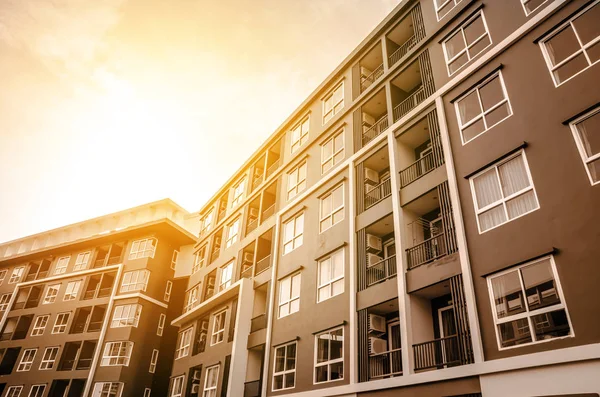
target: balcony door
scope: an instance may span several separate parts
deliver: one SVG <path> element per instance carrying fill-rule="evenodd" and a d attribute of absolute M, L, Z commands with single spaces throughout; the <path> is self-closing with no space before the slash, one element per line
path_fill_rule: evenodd
<path fill-rule="evenodd" d="M 446 364 L 453 361 L 458 353 L 452 339 L 443 339 L 457 335 L 454 309 L 453 305 L 438 309 L 438 321 L 439 333 L 441 341 L 441 358 L 442 362 L 439 364 Z"/>
<path fill-rule="evenodd" d="M 393 320 L 387 324 L 388 350 L 391 351 L 391 358 L 390 362 L 391 368 L 391 374 L 396 374 L 402 372 L 402 358 L 400 350 L 394 351 L 401 348 L 400 325 L 399 320 Z"/>

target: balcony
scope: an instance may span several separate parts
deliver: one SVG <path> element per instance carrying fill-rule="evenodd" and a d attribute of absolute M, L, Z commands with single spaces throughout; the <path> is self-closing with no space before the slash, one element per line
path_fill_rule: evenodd
<path fill-rule="evenodd" d="M 391 91 L 393 114 L 392 112 L 394 123 L 407 114 L 426 99 L 427 95 L 425 90 L 424 77 L 421 73 L 421 60 L 416 60 L 402 71 L 401 73 L 392 80 L 390 85 Z"/>
<path fill-rule="evenodd" d="M 403 116 L 407 114 L 419 104 L 425 100 L 425 95 L 423 86 L 419 86 L 414 92 L 409 95 L 397 105 L 394 107 L 393 112 L 394 121 L 399 120 Z"/>
<path fill-rule="evenodd" d="M 384 74 L 382 49 L 381 42 L 378 42 L 375 46 L 368 51 L 360 60 L 358 64 L 358 69 L 360 73 L 360 85 L 360 93 L 363 92 Z"/>
<path fill-rule="evenodd" d="M 261 389 L 262 385 L 260 380 L 256 380 L 256 381 L 245 382 L 244 385 L 244 392 L 243 396 L 246 397 L 260 397 L 261 395 Z"/>
<path fill-rule="evenodd" d="M 370 98 L 360 109 L 361 124 L 356 126 L 355 128 L 360 128 L 361 138 L 360 144 L 364 147 L 369 142 L 386 130 L 388 129 L 389 125 L 387 114 L 386 92 L 384 87 Z"/>
<path fill-rule="evenodd" d="M 370 286 L 390 278 L 397 275 L 397 269 L 396 254 L 391 256 L 373 264 L 367 267 L 366 275 L 367 281 L 367 286 Z"/>
<path fill-rule="evenodd" d="M 379 135 L 383 132 L 388 129 L 389 125 L 388 118 L 386 113 L 374 123 L 374 124 L 363 131 L 362 140 L 363 147 L 364 146 L 373 139 Z"/>
<path fill-rule="evenodd" d="M 37 280 L 42 279 L 48 276 L 51 262 L 45 259 L 43 261 L 30 263 L 28 272 L 23 281 L 25 282 Z"/>
<path fill-rule="evenodd" d="M 266 329 L 267 325 L 267 315 L 263 313 L 263 314 L 258 315 L 251 319 L 251 333 L 258 331 L 262 329 Z"/>
<path fill-rule="evenodd" d="M 425 342 L 416 344 L 413 345 L 415 371 L 437 368 L 439 369 L 452 366 L 461 365 L 462 360 L 459 353 L 458 338 L 456 334 L 448 337 L 440 338 Z"/>
<path fill-rule="evenodd" d="M 364 193 L 364 201 L 357 206 L 358 214 L 375 205 L 391 195 L 392 190 L 389 169 L 389 154 L 388 147 L 384 146 L 364 161 L 359 166 L 363 170 L 357 169 L 357 184 Z"/>
<path fill-rule="evenodd" d="M 368 69 L 363 69 L 361 66 L 361 83 L 360 81 L 361 92 L 363 92 L 370 86 L 380 77 L 384 74 L 384 70 L 383 64 L 378 65 L 371 73 Z"/>
<path fill-rule="evenodd" d="M 406 17 L 395 26 L 386 36 L 386 44 L 388 56 L 388 66 L 390 67 L 395 64 L 400 60 L 419 42 L 425 37 L 420 4 L 417 4 Z"/>
<path fill-rule="evenodd" d="M 448 254 L 446 243 L 447 235 L 445 231 L 440 231 L 438 234 L 417 245 L 406 250 L 408 266 L 409 270 L 433 261 Z"/>
<path fill-rule="evenodd" d="M 257 261 L 256 266 L 256 270 L 255 274 L 257 275 L 270 268 L 271 266 L 271 255 L 267 255 L 267 256 Z"/>
<path fill-rule="evenodd" d="M 397 272 L 396 252 L 393 222 L 393 215 L 390 214 L 383 218 L 361 230 L 359 234 L 364 233 L 364 237 L 360 236 L 358 240 L 362 243 L 359 245 L 358 282 L 358 290 L 361 291 L 367 288 L 396 276 Z"/>
<path fill-rule="evenodd" d="M 369 208 L 391 195 L 391 182 L 389 176 L 379 184 L 373 187 L 365 193 L 365 209 Z"/>
<path fill-rule="evenodd" d="M 381 353 L 373 354 L 369 356 L 369 380 L 394 376 L 402 375 L 402 359 L 401 348 L 386 351 Z"/>

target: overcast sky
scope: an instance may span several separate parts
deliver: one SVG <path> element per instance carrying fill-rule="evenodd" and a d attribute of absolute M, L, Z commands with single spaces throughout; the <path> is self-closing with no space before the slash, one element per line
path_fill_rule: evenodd
<path fill-rule="evenodd" d="M 195 212 L 281 123 L 400 1 L 392 0 L 0 0 L 0 242 L 10 240 L 167 197 Z"/>

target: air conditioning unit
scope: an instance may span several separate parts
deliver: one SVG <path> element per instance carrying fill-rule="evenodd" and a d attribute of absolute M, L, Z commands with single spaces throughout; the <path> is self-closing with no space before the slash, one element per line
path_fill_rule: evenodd
<path fill-rule="evenodd" d="M 254 178 L 256 179 L 261 177 L 263 173 L 263 169 L 259 168 L 255 168 L 254 171 Z"/>
<path fill-rule="evenodd" d="M 199 394 L 200 392 L 200 385 L 198 384 L 193 384 L 191 388 L 191 394 Z"/>
<path fill-rule="evenodd" d="M 214 287 L 215 285 L 215 277 L 209 277 L 207 281 L 207 285 L 210 289 L 210 287 Z"/>
<path fill-rule="evenodd" d="M 248 264 L 246 263 L 252 264 L 254 259 L 254 253 L 244 253 L 243 258 L 243 264 Z"/>
<path fill-rule="evenodd" d="M 259 210 L 257 208 L 251 207 L 250 207 L 249 211 L 249 215 L 250 217 L 255 219 L 258 218 Z"/>
<path fill-rule="evenodd" d="M 192 378 L 192 381 L 197 381 L 199 382 L 201 378 L 201 371 L 199 370 L 194 370 Z"/>
<path fill-rule="evenodd" d="M 209 324 L 208 320 L 203 320 L 200 325 L 200 331 L 208 331 L 208 326 Z"/>
<path fill-rule="evenodd" d="M 368 319 L 368 328 L 369 332 L 376 333 L 385 333 L 386 331 L 386 321 L 385 317 L 379 315 L 373 314 L 369 314 Z"/>
<path fill-rule="evenodd" d="M 383 339 L 373 337 L 369 337 L 369 354 L 376 354 L 383 353 L 387 351 L 387 341 Z"/>
<path fill-rule="evenodd" d="M 370 267 L 382 261 L 383 259 L 383 258 L 377 255 L 371 253 L 367 253 L 367 267 Z"/>
<path fill-rule="evenodd" d="M 378 172 L 375 171 L 368 168 L 364 168 L 364 173 L 365 183 L 367 184 L 374 185 L 378 185 L 380 180 Z"/>
<path fill-rule="evenodd" d="M 377 236 L 369 234 L 366 234 L 366 246 L 367 252 L 376 253 L 377 253 L 381 252 L 382 248 L 382 239 Z"/>
<path fill-rule="evenodd" d="M 367 113 L 363 112 L 362 113 L 362 123 L 363 127 L 366 127 L 367 129 L 373 126 L 376 122 L 375 118 Z"/>
<path fill-rule="evenodd" d="M 206 294 L 208 296 L 212 296 L 214 293 L 214 288 L 210 287 L 208 289 L 207 287 Z"/>

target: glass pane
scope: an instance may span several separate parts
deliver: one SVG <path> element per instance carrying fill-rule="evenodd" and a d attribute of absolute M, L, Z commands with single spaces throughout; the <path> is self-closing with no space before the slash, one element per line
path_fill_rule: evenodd
<path fill-rule="evenodd" d="M 596 182 L 600 181 L 600 159 L 598 159 L 588 164 L 588 168 L 593 181 Z"/>
<path fill-rule="evenodd" d="M 274 377 L 274 383 L 273 387 L 275 390 L 282 389 L 283 387 L 283 375 L 278 375 Z"/>
<path fill-rule="evenodd" d="M 561 309 L 556 311 L 532 316 L 532 320 L 535 330 L 536 340 L 545 340 L 565 336 L 570 334 L 570 328 L 565 310 Z"/>
<path fill-rule="evenodd" d="M 332 284 L 332 295 L 339 295 L 337 294 L 343 293 L 344 289 L 344 281 L 345 280 L 341 279 Z"/>
<path fill-rule="evenodd" d="M 341 358 L 343 355 L 343 329 L 339 329 L 331 332 L 331 345 L 330 360 Z"/>
<path fill-rule="evenodd" d="M 522 289 L 519 278 L 518 271 L 514 271 L 497 277 L 492 278 L 492 287 L 496 309 L 497 317 L 502 318 L 511 315 L 517 314 L 525 311 Z"/>
<path fill-rule="evenodd" d="M 280 303 L 281 303 L 288 300 L 290 296 L 291 286 L 291 280 L 290 278 L 286 278 L 281 281 L 280 286 Z"/>
<path fill-rule="evenodd" d="M 324 382 L 328 380 L 327 369 L 328 365 L 324 365 L 315 368 L 316 376 L 315 374 L 316 382 Z"/>
<path fill-rule="evenodd" d="M 477 208 L 483 208 L 501 199 L 502 197 L 498 180 L 496 174 L 496 170 L 493 168 L 486 171 L 482 174 L 474 178 L 473 182 L 477 204 Z"/>
<path fill-rule="evenodd" d="M 301 279 L 299 274 L 292 277 L 291 297 L 298 297 L 300 294 L 300 283 Z"/>
<path fill-rule="evenodd" d="M 329 344 L 329 334 L 323 334 L 318 336 L 317 343 L 317 363 L 320 363 L 329 360 L 328 356 Z"/>
<path fill-rule="evenodd" d="M 505 198 L 530 186 L 530 184 L 524 162 L 523 157 L 520 155 L 502 164 L 498 167 L 502 188 Z"/>
<path fill-rule="evenodd" d="M 462 130 L 462 133 L 464 141 L 467 142 L 474 138 L 480 134 L 485 131 L 486 128 L 482 117 L 480 119 L 466 128 Z"/>
<path fill-rule="evenodd" d="M 322 160 L 327 159 L 333 155 L 333 141 L 330 141 L 324 145 L 323 144 L 322 156 Z"/>
<path fill-rule="evenodd" d="M 600 112 L 599 112 L 576 124 L 577 129 L 582 146 L 587 156 L 590 157 L 596 154 L 600 153 Z"/>
<path fill-rule="evenodd" d="M 281 317 L 285 316 L 289 314 L 289 305 L 287 304 L 283 304 L 285 305 L 280 306 L 279 311 L 279 317 Z"/>
<path fill-rule="evenodd" d="M 299 299 L 296 299 L 290 302 L 290 313 L 294 313 L 299 311 Z"/>
<path fill-rule="evenodd" d="M 333 197 L 333 208 L 337 208 L 343 205 L 343 187 L 339 187 L 334 190 L 332 195 Z"/>
<path fill-rule="evenodd" d="M 504 94 L 499 76 L 497 76 L 479 88 L 480 97 L 482 102 L 484 111 L 486 111 L 503 100 L 504 98 Z"/>
<path fill-rule="evenodd" d="M 331 268 L 331 258 L 325 260 L 320 263 L 319 280 L 319 285 L 323 285 L 322 284 L 327 282 L 330 280 Z"/>
<path fill-rule="evenodd" d="M 507 347 L 532 342 L 532 340 L 527 318 L 523 318 L 525 319 L 521 319 L 498 325 L 500 337 L 501 347 Z"/>
<path fill-rule="evenodd" d="M 487 211 L 480 214 L 479 217 L 480 227 L 482 232 L 492 228 L 502 223 L 506 222 L 506 215 L 502 204 L 498 206 L 493 208 Z"/>
<path fill-rule="evenodd" d="M 492 127 L 510 115 L 510 112 L 508 103 L 504 103 L 504 104 L 500 106 L 483 117 L 485 117 L 488 128 Z"/>
<path fill-rule="evenodd" d="M 340 362 L 332 364 L 329 366 L 330 370 L 330 380 L 341 379 L 343 379 L 343 362 Z"/>
<path fill-rule="evenodd" d="M 553 65 L 557 64 L 569 57 L 581 48 L 574 33 L 573 29 L 569 25 L 545 43 L 548 55 Z"/>
<path fill-rule="evenodd" d="M 339 222 L 339 221 L 343 220 L 344 216 L 344 212 L 343 210 L 339 210 L 333 214 L 333 222 L 334 224 Z"/>
<path fill-rule="evenodd" d="M 337 278 L 338 277 L 343 276 L 344 273 L 343 252 L 338 252 L 340 253 L 337 253 L 332 256 L 333 268 L 333 278 Z"/>
<path fill-rule="evenodd" d="M 302 214 L 296 218 L 295 227 L 295 235 L 297 235 L 303 231 L 304 215 Z"/>
<path fill-rule="evenodd" d="M 534 210 L 538 208 L 537 199 L 533 190 L 531 190 L 519 196 L 506 202 L 506 206 L 508 213 L 509 219 L 513 219 L 519 216 Z"/>
<path fill-rule="evenodd" d="M 285 374 L 285 388 L 291 388 L 295 386 L 295 373 L 287 373 L 289 374 Z"/>
<path fill-rule="evenodd" d="M 461 51 L 466 47 L 461 32 L 454 35 L 447 41 L 444 44 L 447 54 L 447 59 L 449 60 L 453 58 Z"/>
<path fill-rule="evenodd" d="M 484 37 L 479 41 L 471 47 L 468 49 L 469 55 L 471 59 L 478 55 L 480 53 L 491 44 L 490 40 L 489 35 L 487 35 Z"/>
<path fill-rule="evenodd" d="M 481 107 L 479 101 L 477 91 L 472 92 L 458 102 L 458 107 L 460 115 L 461 123 L 463 125 L 477 116 L 482 113 Z"/>
<path fill-rule="evenodd" d="M 588 65 L 587 59 L 585 58 L 584 54 L 581 53 L 573 59 L 568 62 L 557 69 L 554 73 L 555 78 L 558 83 L 562 83 L 576 74 L 587 67 Z"/>
<path fill-rule="evenodd" d="M 450 74 L 451 74 L 455 72 L 468 62 L 469 60 L 467 52 L 464 52 L 464 53 L 449 64 L 449 68 Z"/>
<path fill-rule="evenodd" d="M 330 297 L 330 286 L 328 285 L 325 286 L 318 289 L 318 300 L 319 302 L 327 299 Z"/>
<path fill-rule="evenodd" d="M 320 222 L 320 230 L 322 231 L 328 229 L 332 225 L 330 216 L 324 220 Z"/>
<path fill-rule="evenodd" d="M 288 241 L 293 238 L 294 232 L 294 222 L 293 220 L 285 224 L 284 231 L 284 241 Z"/>
<path fill-rule="evenodd" d="M 597 4 L 573 21 L 573 25 L 574 25 L 578 35 L 584 45 L 590 42 L 599 36 L 600 36 L 600 4 Z"/>
<path fill-rule="evenodd" d="M 484 25 L 482 16 L 478 16 L 476 19 L 471 22 L 464 28 L 464 32 L 468 46 L 474 43 L 476 39 L 486 33 L 485 25 Z"/>
<path fill-rule="evenodd" d="M 291 370 L 295 369 L 296 363 L 296 345 L 295 343 L 287 346 L 287 348 L 286 370 Z"/>
<path fill-rule="evenodd" d="M 330 214 L 332 209 L 331 204 L 332 198 L 331 196 L 327 196 L 321 200 L 321 215 L 328 215 Z"/>
<path fill-rule="evenodd" d="M 335 150 L 333 151 L 337 151 L 339 150 L 344 146 L 343 143 L 343 138 L 344 140 L 343 134 L 338 134 L 334 139 L 334 146 Z"/>
<path fill-rule="evenodd" d="M 274 372 L 280 372 L 284 370 L 285 362 L 285 347 L 280 347 L 276 349 L 275 366 Z"/>
<path fill-rule="evenodd" d="M 521 270 L 523 278 L 523 282 L 525 287 L 528 306 L 530 310 L 533 310 L 560 303 L 560 301 L 556 287 L 553 273 L 551 268 L 550 259 L 547 259 L 522 268 Z"/>

